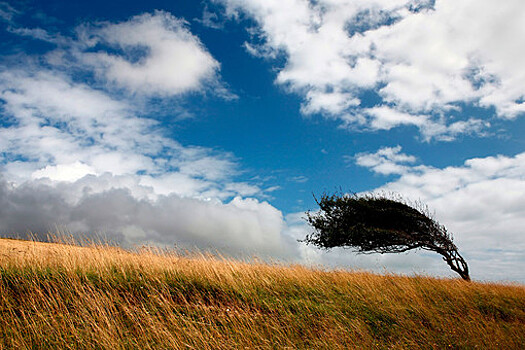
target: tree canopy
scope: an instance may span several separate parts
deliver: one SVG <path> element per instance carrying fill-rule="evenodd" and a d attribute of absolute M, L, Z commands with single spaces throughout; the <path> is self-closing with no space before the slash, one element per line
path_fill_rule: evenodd
<path fill-rule="evenodd" d="M 315 199 L 321 210 L 315 212 L 306 212 L 306 221 L 313 227 L 314 231 L 303 239 L 305 243 L 314 245 L 320 248 L 328 249 L 336 247 L 350 248 L 359 253 L 365 254 L 372 253 L 398 253 L 416 249 L 421 249 L 435 252 L 441 254 L 452 270 L 456 272 L 465 280 L 470 280 L 467 263 L 459 253 L 452 236 L 445 227 L 432 218 L 427 209 L 410 206 L 401 200 L 393 199 L 383 195 L 330 194 L 323 194 L 320 199 Z"/>

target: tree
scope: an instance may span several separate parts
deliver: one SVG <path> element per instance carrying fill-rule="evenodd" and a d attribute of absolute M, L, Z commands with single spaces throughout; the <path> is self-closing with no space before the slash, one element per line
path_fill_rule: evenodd
<path fill-rule="evenodd" d="M 414 249 L 421 249 L 435 252 L 442 255 L 447 264 L 465 280 L 470 281 L 467 263 L 459 253 L 451 234 L 447 232 L 446 228 L 433 219 L 426 208 L 421 205 L 414 207 L 410 206 L 400 199 L 391 199 L 384 195 L 367 195 L 361 196 L 354 194 L 323 194 L 319 200 L 314 197 L 321 210 L 315 212 L 306 212 L 306 221 L 313 227 L 314 232 L 306 236 L 303 242 L 325 249 L 337 247 L 349 248 L 361 254 L 380 253 L 397 253 L 404 252 Z"/>

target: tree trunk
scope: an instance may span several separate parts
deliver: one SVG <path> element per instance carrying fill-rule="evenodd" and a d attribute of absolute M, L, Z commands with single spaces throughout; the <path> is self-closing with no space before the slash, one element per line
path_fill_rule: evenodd
<path fill-rule="evenodd" d="M 456 272 L 466 281 L 470 281 L 469 271 L 468 266 L 466 262 L 460 254 L 455 250 L 440 252 L 443 256 L 443 260 L 445 260 L 452 270 Z"/>

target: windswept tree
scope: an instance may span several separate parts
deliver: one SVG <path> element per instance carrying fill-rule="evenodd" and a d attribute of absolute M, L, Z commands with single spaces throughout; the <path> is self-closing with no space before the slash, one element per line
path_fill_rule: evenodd
<path fill-rule="evenodd" d="M 441 255 L 453 271 L 457 272 L 464 280 L 470 280 L 467 263 L 459 253 L 452 236 L 445 227 L 433 219 L 426 208 L 417 208 L 407 205 L 401 200 L 395 200 L 382 195 L 367 195 L 361 196 L 354 194 L 324 194 L 316 201 L 320 208 L 319 212 L 306 212 L 306 221 L 313 227 L 314 232 L 306 236 L 303 242 L 325 249 L 337 247 L 349 248 L 361 254 L 378 253 L 400 253 L 415 249 L 421 249 L 435 252 Z"/>

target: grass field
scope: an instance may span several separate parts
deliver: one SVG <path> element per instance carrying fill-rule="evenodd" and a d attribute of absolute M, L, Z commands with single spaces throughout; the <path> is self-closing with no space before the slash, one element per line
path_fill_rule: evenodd
<path fill-rule="evenodd" d="M 525 286 L 509 285 L 470 282 L 459 280 L 372 274 L 360 272 L 324 271 L 297 266 L 283 266 L 241 262 L 204 256 L 184 257 L 174 253 L 146 249 L 134 253 L 102 245 L 90 247 L 0 239 L 0 349 L 340 349 L 525 349 Z"/>

